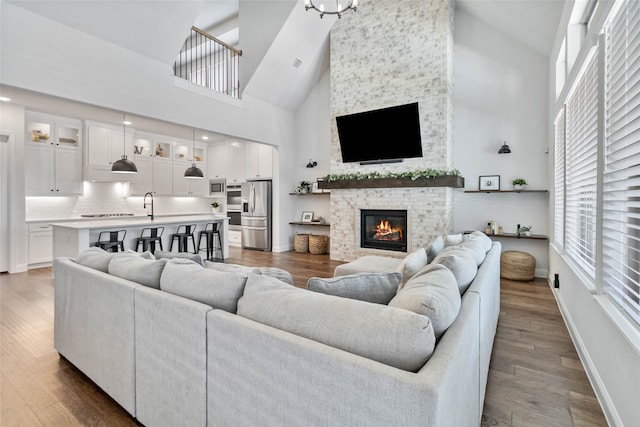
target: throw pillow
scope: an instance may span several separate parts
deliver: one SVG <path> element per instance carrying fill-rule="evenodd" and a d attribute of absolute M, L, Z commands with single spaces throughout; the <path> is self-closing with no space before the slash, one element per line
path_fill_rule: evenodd
<path fill-rule="evenodd" d="M 464 239 L 467 240 L 477 240 L 481 242 L 485 250 L 485 252 L 488 252 L 491 248 L 493 244 L 493 242 L 487 235 L 482 232 L 478 231 L 473 231 L 472 233 L 465 235 L 464 234 Z"/>
<path fill-rule="evenodd" d="M 128 249 L 124 252 L 134 254 L 141 257 L 142 258 L 150 260 L 155 260 L 156 258 L 150 251 L 146 251 L 141 253 L 133 250 L 132 249 Z"/>
<path fill-rule="evenodd" d="M 477 265 L 475 260 L 468 249 L 457 246 L 452 246 L 454 247 L 445 248 L 432 263 L 446 266 L 452 272 L 456 279 L 461 296 L 465 292 L 475 277 L 477 270 Z"/>
<path fill-rule="evenodd" d="M 441 236 L 437 236 L 432 242 L 428 244 L 425 248 L 429 262 L 432 262 L 437 256 L 445 247 L 445 241 Z"/>
<path fill-rule="evenodd" d="M 441 337 L 451 324 L 455 321 L 461 306 L 461 298 L 456 279 L 452 272 L 445 265 L 431 264 L 424 268 L 407 282 L 394 298 L 389 302 L 389 306 L 405 309 L 429 317 L 432 322 L 436 338 Z"/>
<path fill-rule="evenodd" d="M 445 238 L 445 242 L 444 246 L 446 247 L 458 245 L 463 241 L 463 237 L 461 233 L 457 234 L 447 235 Z"/>
<path fill-rule="evenodd" d="M 359 273 L 351 275 L 334 277 L 335 278 L 321 278 L 313 277 L 308 280 L 307 286 L 310 291 L 346 298 L 387 305 L 394 296 L 402 280 L 402 275 L 398 272 L 391 273 Z"/>
<path fill-rule="evenodd" d="M 244 293 L 238 302 L 238 315 L 275 328 L 300 336 L 404 370 L 416 372 L 427 362 L 434 350 L 435 338 L 431 322 L 428 317 L 397 308 L 312 292 L 302 289 L 289 286 L 273 278 L 252 274 L 247 280 Z"/>
<path fill-rule="evenodd" d="M 104 250 L 98 247 L 91 247 L 77 255 L 76 262 L 81 265 L 107 273 L 109 264 L 115 253 L 111 253 Z"/>
<path fill-rule="evenodd" d="M 425 248 L 420 248 L 405 257 L 398 266 L 396 271 L 402 274 L 402 280 L 399 289 L 416 273 L 426 265 L 428 264 L 428 257 Z"/>
<path fill-rule="evenodd" d="M 155 250 L 155 257 L 158 259 L 164 259 L 162 258 L 171 259 L 178 258 L 190 260 L 204 266 L 202 258 L 199 254 L 195 254 L 187 252 L 180 252 L 176 253 L 167 251 L 159 250 Z"/>
<path fill-rule="evenodd" d="M 108 269 L 109 274 L 148 286 L 156 289 L 160 289 L 160 278 L 167 259 L 157 260 L 148 260 L 141 257 L 139 255 L 125 252 L 121 252 L 114 255 L 109 264 Z"/>
<path fill-rule="evenodd" d="M 293 277 L 288 271 L 274 267 L 251 267 L 234 264 L 227 264 L 205 260 L 205 267 L 218 271 L 231 272 L 241 272 L 247 274 L 262 274 L 267 276 L 276 278 L 292 286 L 294 285 Z"/>
<path fill-rule="evenodd" d="M 233 273 L 217 271 L 205 268 L 189 260 L 176 258 L 168 261 L 160 280 L 160 289 L 167 292 L 206 304 L 216 309 L 221 309 L 231 313 L 236 313 L 238 299 L 242 296 L 247 278 L 246 274 L 238 272 Z"/>

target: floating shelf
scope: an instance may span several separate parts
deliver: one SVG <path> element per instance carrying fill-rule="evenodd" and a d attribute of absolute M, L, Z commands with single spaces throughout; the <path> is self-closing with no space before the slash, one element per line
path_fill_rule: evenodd
<path fill-rule="evenodd" d="M 548 193 L 548 190 L 465 190 L 464 193 Z"/>
<path fill-rule="evenodd" d="M 318 185 L 320 189 L 346 189 L 369 188 L 391 188 L 414 187 L 439 187 L 464 188 L 464 178 L 460 176 L 439 176 L 431 178 L 420 178 L 413 180 L 410 178 L 387 178 L 357 179 L 330 181 L 318 181 Z"/>
<path fill-rule="evenodd" d="M 529 236 L 522 235 L 518 235 L 515 233 L 504 233 L 500 234 L 492 234 L 486 235 L 491 238 L 495 237 L 504 238 L 526 239 L 539 240 L 548 240 L 548 237 L 544 235 L 539 235 L 533 234 Z"/>
<path fill-rule="evenodd" d="M 312 226 L 324 226 L 328 227 L 331 225 L 328 223 L 308 222 L 289 222 L 290 225 Z"/>
<path fill-rule="evenodd" d="M 315 192 L 301 193 L 291 192 L 293 193 L 289 193 L 289 195 L 304 196 L 314 196 L 329 195 L 332 193 L 328 192 Z"/>

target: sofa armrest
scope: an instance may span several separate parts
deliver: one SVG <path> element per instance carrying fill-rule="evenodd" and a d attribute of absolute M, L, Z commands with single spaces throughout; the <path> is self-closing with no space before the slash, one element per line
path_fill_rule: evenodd
<path fill-rule="evenodd" d="M 443 337 L 432 357 L 418 373 L 404 371 L 219 310 L 210 311 L 207 316 L 208 353 L 207 392 L 209 425 L 229 425 L 239 421 L 240 413 L 242 423 L 248 425 L 340 425 L 361 426 L 380 425 L 460 426 L 479 425 L 478 391 L 478 318 L 479 314 L 477 296 L 473 295 L 465 300 L 459 317 Z"/>

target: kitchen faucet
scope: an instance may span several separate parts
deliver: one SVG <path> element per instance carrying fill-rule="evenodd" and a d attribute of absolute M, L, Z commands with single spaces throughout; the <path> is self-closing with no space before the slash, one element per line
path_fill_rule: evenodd
<path fill-rule="evenodd" d="M 152 192 L 146 192 L 143 199 L 143 208 L 145 208 L 146 210 L 147 205 L 146 201 L 148 195 L 149 196 L 151 197 L 151 203 L 150 201 L 151 207 L 151 214 L 149 215 L 151 220 L 154 220 L 154 207 L 153 196 Z"/>

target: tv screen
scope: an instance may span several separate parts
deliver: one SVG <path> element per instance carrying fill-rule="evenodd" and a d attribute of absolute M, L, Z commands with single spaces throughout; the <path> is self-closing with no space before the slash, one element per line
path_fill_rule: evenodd
<path fill-rule="evenodd" d="M 343 162 L 380 163 L 396 161 L 406 158 L 422 157 L 422 152 L 418 103 L 403 105 L 336 117 L 337 126 Z"/>

